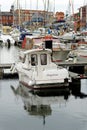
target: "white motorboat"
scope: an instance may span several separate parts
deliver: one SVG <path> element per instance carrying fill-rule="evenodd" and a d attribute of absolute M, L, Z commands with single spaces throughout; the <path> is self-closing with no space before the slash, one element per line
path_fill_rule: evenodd
<path fill-rule="evenodd" d="M 82 62 L 87 62 L 87 45 L 85 44 L 81 44 L 83 45 L 79 45 L 76 49 L 71 51 L 68 56 L 70 59 L 71 57 L 73 61 L 75 58 L 75 61 Z"/>
<path fill-rule="evenodd" d="M 16 63 L 14 67 L 17 71 L 19 76 L 19 81 L 26 86 L 32 89 L 38 89 L 49 88 L 53 88 L 61 86 L 68 86 L 69 84 L 70 81 L 71 83 L 71 78 L 67 69 L 57 65 L 58 64 L 53 63 L 52 60 L 52 51 L 51 49 L 47 49 L 43 48 L 45 49 L 35 49 L 27 50 L 23 52 L 25 57 L 24 62 L 20 62 Z"/>
<path fill-rule="evenodd" d="M 15 28 L 16 29 L 13 29 L 10 33 L 11 37 L 13 38 L 15 42 L 19 40 L 20 35 L 20 31 L 19 30 Z"/>
<path fill-rule="evenodd" d="M 2 44 L 3 45 L 8 45 L 8 41 L 10 44 L 10 45 L 14 45 L 15 41 L 14 40 L 10 35 L 6 34 L 1 34 L 0 37 L 0 41 Z"/>
<path fill-rule="evenodd" d="M 75 36 L 76 35 L 74 31 L 70 32 L 67 32 L 62 35 L 59 36 L 60 39 L 67 40 L 74 40 Z"/>

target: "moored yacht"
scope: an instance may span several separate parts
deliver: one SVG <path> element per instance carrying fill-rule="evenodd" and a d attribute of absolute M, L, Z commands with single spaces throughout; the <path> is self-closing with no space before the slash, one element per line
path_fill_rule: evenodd
<path fill-rule="evenodd" d="M 86 44 L 82 44 L 78 46 L 77 47 L 77 48 L 71 51 L 70 52 L 68 56 L 70 59 L 71 57 L 73 61 L 75 58 L 77 62 L 87 62 L 87 45 Z"/>
<path fill-rule="evenodd" d="M 71 81 L 71 76 L 70 78 L 69 73 L 67 69 L 57 65 L 58 64 L 53 63 L 52 60 L 52 51 L 51 49 L 47 49 L 43 48 L 44 49 L 35 49 L 27 50 L 23 52 L 24 54 L 24 60 L 23 62 L 19 62 L 15 64 L 15 68 L 17 71 L 19 75 L 19 81 L 23 84 L 29 88 L 34 89 L 52 88 L 53 88 L 61 86 L 68 86 Z"/>

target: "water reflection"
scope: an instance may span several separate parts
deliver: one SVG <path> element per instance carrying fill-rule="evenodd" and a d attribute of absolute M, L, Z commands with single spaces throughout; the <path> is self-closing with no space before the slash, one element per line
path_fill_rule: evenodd
<path fill-rule="evenodd" d="M 20 96 L 24 104 L 24 111 L 25 109 L 27 113 L 28 112 L 29 115 L 39 116 L 43 118 L 43 124 L 45 124 L 45 117 L 50 116 L 52 114 L 52 110 L 51 105 L 54 104 L 58 104 L 60 107 L 60 104 L 66 104 L 66 103 L 68 99 L 68 95 L 69 97 L 70 93 L 69 89 L 61 90 L 56 90 L 48 91 L 50 90 L 45 90 L 45 92 L 43 91 L 32 91 L 28 89 L 24 86 L 21 84 L 20 83 L 16 89 L 14 88 L 16 87 L 11 86 L 11 88 L 13 92 L 16 97 Z"/>
<path fill-rule="evenodd" d="M 43 118 L 43 124 L 45 124 L 45 119 L 47 116 L 51 116 L 52 114 L 52 105 L 58 104 L 59 108 L 61 106 L 66 107 L 68 101 L 70 96 L 72 95 L 76 97 L 74 98 L 80 97 L 78 98 L 83 98 L 87 97 L 87 95 L 82 92 L 81 91 L 81 87 L 80 85 L 74 86 L 73 85 L 66 89 L 59 89 L 53 90 L 37 91 L 33 91 L 32 89 L 32 91 L 27 88 L 21 84 L 19 84 L 17 88 L 16 88 L 12 86 L 11 87 L 11 88 L 13 92 L 16 97 L 21 97 L 21 98 L 23 102 L 24 106 L 23 106 L 25 111 L 30 115 L 39 116 Z"/>
<path fill-rule="evenodd" d="M 74 97 L 75 95 L 75 98 L 80 97 L 78 98 L 83 98 L 87 97 L 87 92 L 85 91 L 86 85 L 87 84 L 83 85 L 84 82 L 87 82 L 85 79 L 79 80 L 77 79 L 73 82 L 72 83 L 70 86 L 71 93 Z"/>
<path fill-rule="evenodd" d="M 6 63 L 13 63 L 18 61 L 19 59 L 19 48 L 14 46 L 12 46 L 9 48 L 6 47 L 8 46 L 1 47 L 0 45 L 0 63 L 3 63 L 1 64 Z"/>

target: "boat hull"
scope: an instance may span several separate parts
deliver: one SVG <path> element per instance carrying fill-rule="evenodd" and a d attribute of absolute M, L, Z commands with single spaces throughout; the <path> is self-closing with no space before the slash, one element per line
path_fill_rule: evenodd
<path fill-rule="evenodd" d="M 50 84 L 41 84 L 37 85 L 39 84 L 35 85 L 30 85 L 26 82 L 25 81 L 21 81 L 19 80 L 20 83 L 26 87 L 33 90 L 37 90 L 50 89 L 63 88 L 67 88 L 69 86 L 69 82 L 60 83 Z"/>
<path fill-rule="evenodd" d="M 87 62 L 87 50 L 78 50 L 80 51 L 76 50 L 74 51 L 72 51 L 71 55 L 75 60 L 75 57 L 77 61 L 82 62 Z"/>
<path fill-rule="evenodd" d="M 66 87 L 70 85 L 69 84 L 71 81 L 71 77 L 69 77 L 68 71 L 66 69 L 62 68 L 58 69 L 58 68 L 50 70 L 49 68 L 49 70 L 47 69 L 42 70 L 40 73 L 33 72 L 33 70 L 31 71 L 32 70 L 27 70 L 20 68 L 22 69 L 17 68 L 18 73 L 19 77 L 19 82 L 21 83 L 28 88 L 33 89 L 38 89 L 53 88 L 58 88 L 64 86 L 62 87 Z"/>
<path fill-rule="evenodd" d="M 68 55 L 70 51 L 71 50 L 60 50 L 56 51 L 53 51 L 53 53 L 52 58 L 53 62 L 61 62 L 66 60 Z"/>
<path fill-rule="evenodd" d="M 83 62 L 87 62 L 87 56 L 78 56 L 77 59 L 77 61 Z"/>

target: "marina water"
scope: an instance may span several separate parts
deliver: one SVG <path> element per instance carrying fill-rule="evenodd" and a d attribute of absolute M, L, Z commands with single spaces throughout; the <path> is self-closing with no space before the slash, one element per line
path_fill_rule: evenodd
<path fill-rule="evenodd" d="M 55 92 L 54 90 L 51 92 L 48 91 L 44 93 L 42 92 L 35 92 L 27 91 L 23 89 L 21 84 L 19 84 L 19 80 L 17 79 L 7 78 L 9 79 L 1 79 L 0 82 L 0 130 L 54 130 L 52 129 L 59 130 L 87 130 L 87 79 L 83 79 L 80 81 L 80 85 L 75 84 L 68 90 L 59 90 Z M 0 63 L 12 63 L 15 61 L 17 61 L 18 57 L 19 48 L 12 46 L 12 47 L 8 49 L 7 47 L 0 48 Z"/>

